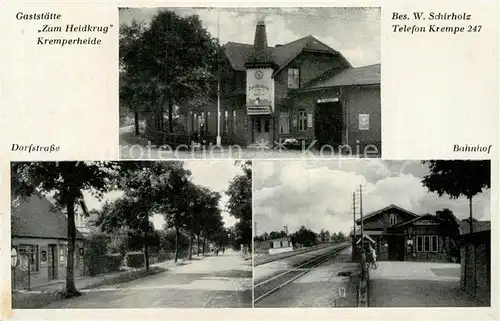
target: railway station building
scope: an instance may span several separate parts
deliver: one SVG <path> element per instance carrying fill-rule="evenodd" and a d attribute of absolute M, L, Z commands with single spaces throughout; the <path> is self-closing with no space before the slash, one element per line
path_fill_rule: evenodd
<path fill-rule="evenodd" d="M 378 261 L 416 261 L 439 262 L 451 262 L 452 258 L 450 253 L 450 240 L 441 233 L 440 228 L 442 221 L 434 215 L 428 214 L 418 215 L 395 205 L 391 205 L 363 216 L 363 226 L 364 234 L 373 240 L 373 245 L 376 251 Z M 356 226 L 361 227 L 361 220 L 360 218 L 356 220 Z M 358 231 L 356 238 L 360 237 Z"/>
<path fill-rule="evenodd" d="M 220 116 L 220 129 L 223 145 L 238 144 L 245 147 L 266 144 L 270 147 L 279 143 L 288 142 L 298 145 L 312 146 L 316 149 L 326 145 L 337 149 L 340 145 L 348 146 L 352 149 L 358 148 L 362 152 L 368 147 L 370 153 L 376 149 L 380 154 L 381 146 L 381 129 L 380 64 L 354 68 L 342 53 L 323 43 L 311 35 L 291 42 L 271 47 L 267 44 L 266 25 L 258 21 L 255 32 L 254 44 L 248 44 L 229 42 L 223 47 L 230 69 L 230 80 L 221 85 Z M 183 119 L 188 134 L 204 130 L 210 138 L 216 137 L 218 128 L 217 105 L 215 101 L 198 112 L 190 112 Z"/>

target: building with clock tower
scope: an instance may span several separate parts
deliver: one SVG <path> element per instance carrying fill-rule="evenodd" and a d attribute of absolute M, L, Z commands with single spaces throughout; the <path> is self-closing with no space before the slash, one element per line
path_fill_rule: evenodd
<path fill-rule="evenodd" d="M 363 153 L 370 147 L 369 153 L 381 156 L 380 64 L 354 68 L 342 54 L 310 35 L 285 44 L 268 46 L 265 21 L 259 21 L 256 25 L 254 44 L 228 42 L 223 46 L 228 70 L 225 74 L 226 79 L 221 80 L 220 115 L 220 127 L 223 145 L 237 145 L 247 147 L 266 145 L 270 148 L 286 141 L 296 142 L 300 145 L 319 149 L 323 146 L 332 146 L 338 153 L 343 145 L 352 149 L 352 153 Z M 215 102 L 196 112 L 192 112 L 184 118 L 188 134 L 202 130 L 206 131 L 206 137 L 213 138 L 214 144 L 218 126 L 217 106 Z"/>

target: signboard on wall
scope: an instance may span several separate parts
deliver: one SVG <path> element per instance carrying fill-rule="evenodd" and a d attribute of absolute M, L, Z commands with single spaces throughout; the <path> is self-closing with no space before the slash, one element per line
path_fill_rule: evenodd
<path fill-rule="evenodd" d="M 414 222 L 414 225 L 439 225 L 439 223 L 435 221 L 431 220 L 422 220 Z"/>
<path fill-rule="evenodd" d="M 339 98 L 325 98 L 323 99 L 318 99 L 317 102 L 319 104 L 323 103 L 327 103 L 338 102 L 339 100 Z"/>
<path fill-rule="evenodd" d="M 359 114 L 359 130 L 369 130 L 369 114 Z"/>
<path fill-rule="evenodd" d="M 270 107 L 264 106 L 248 106 L 247 109 L 247 115 L 267 115 L 271 113 L 271 111 Z"/>
<path fill-rule="evenodd" d="M 246 100 L 247 107 L 269 107 L 269 113 L 271 113 L 272 104 L 272 100 L 274 96 L 274 91 L 273 80 L 272 76 L 273 70 L 270 68 L 266 68 L 262 69 L 247 69 L 246 86 Z"/>

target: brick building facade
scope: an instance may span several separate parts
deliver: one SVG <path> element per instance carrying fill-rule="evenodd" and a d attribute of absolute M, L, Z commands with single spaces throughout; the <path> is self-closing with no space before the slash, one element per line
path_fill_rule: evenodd
<path fill-rule="evenodd" d="M 230 81 L 220 85 L 225 88 L 221 97 L 220 131 L 224 144 L 239 144 L 245 146 L 268 142 L 270 147 L 276 142 L 292 139 L 305 142 L 308 146 L 316 140 L 315 148 L 328 144 L 336 149 L 340 145 L 349 145 L 352 149 L 359 147 L 362 153 L 366 145 L 373 145 L 380 155 L 381 143 L 380 64 L 356 68 L 351 65 L 341 53 L 329 47 L 312 36 L 308 36 L 286 44 L 271 47 L 267 46 L 266 28 L 263 22 L 259 22 L 256 27 L 255 40 L 253 45 L 230 42 L 223 47 L 230 67 Z M 215 102 L 199 112 L 191 112 L 183 119 L 188 133 L 205 130 L 211 138 L 216 137 L 218 128 L 217 106 Z"/>

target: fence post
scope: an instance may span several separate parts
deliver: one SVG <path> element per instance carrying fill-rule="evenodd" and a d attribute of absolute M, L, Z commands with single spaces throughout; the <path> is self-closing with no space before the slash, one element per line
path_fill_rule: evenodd
<path fill-rule="evenodd" d="M 28 255 L 28 261 L 27 259 L 28 263 L 28 291 L 31 291 L 31 265 L 30 258 Z"/>

